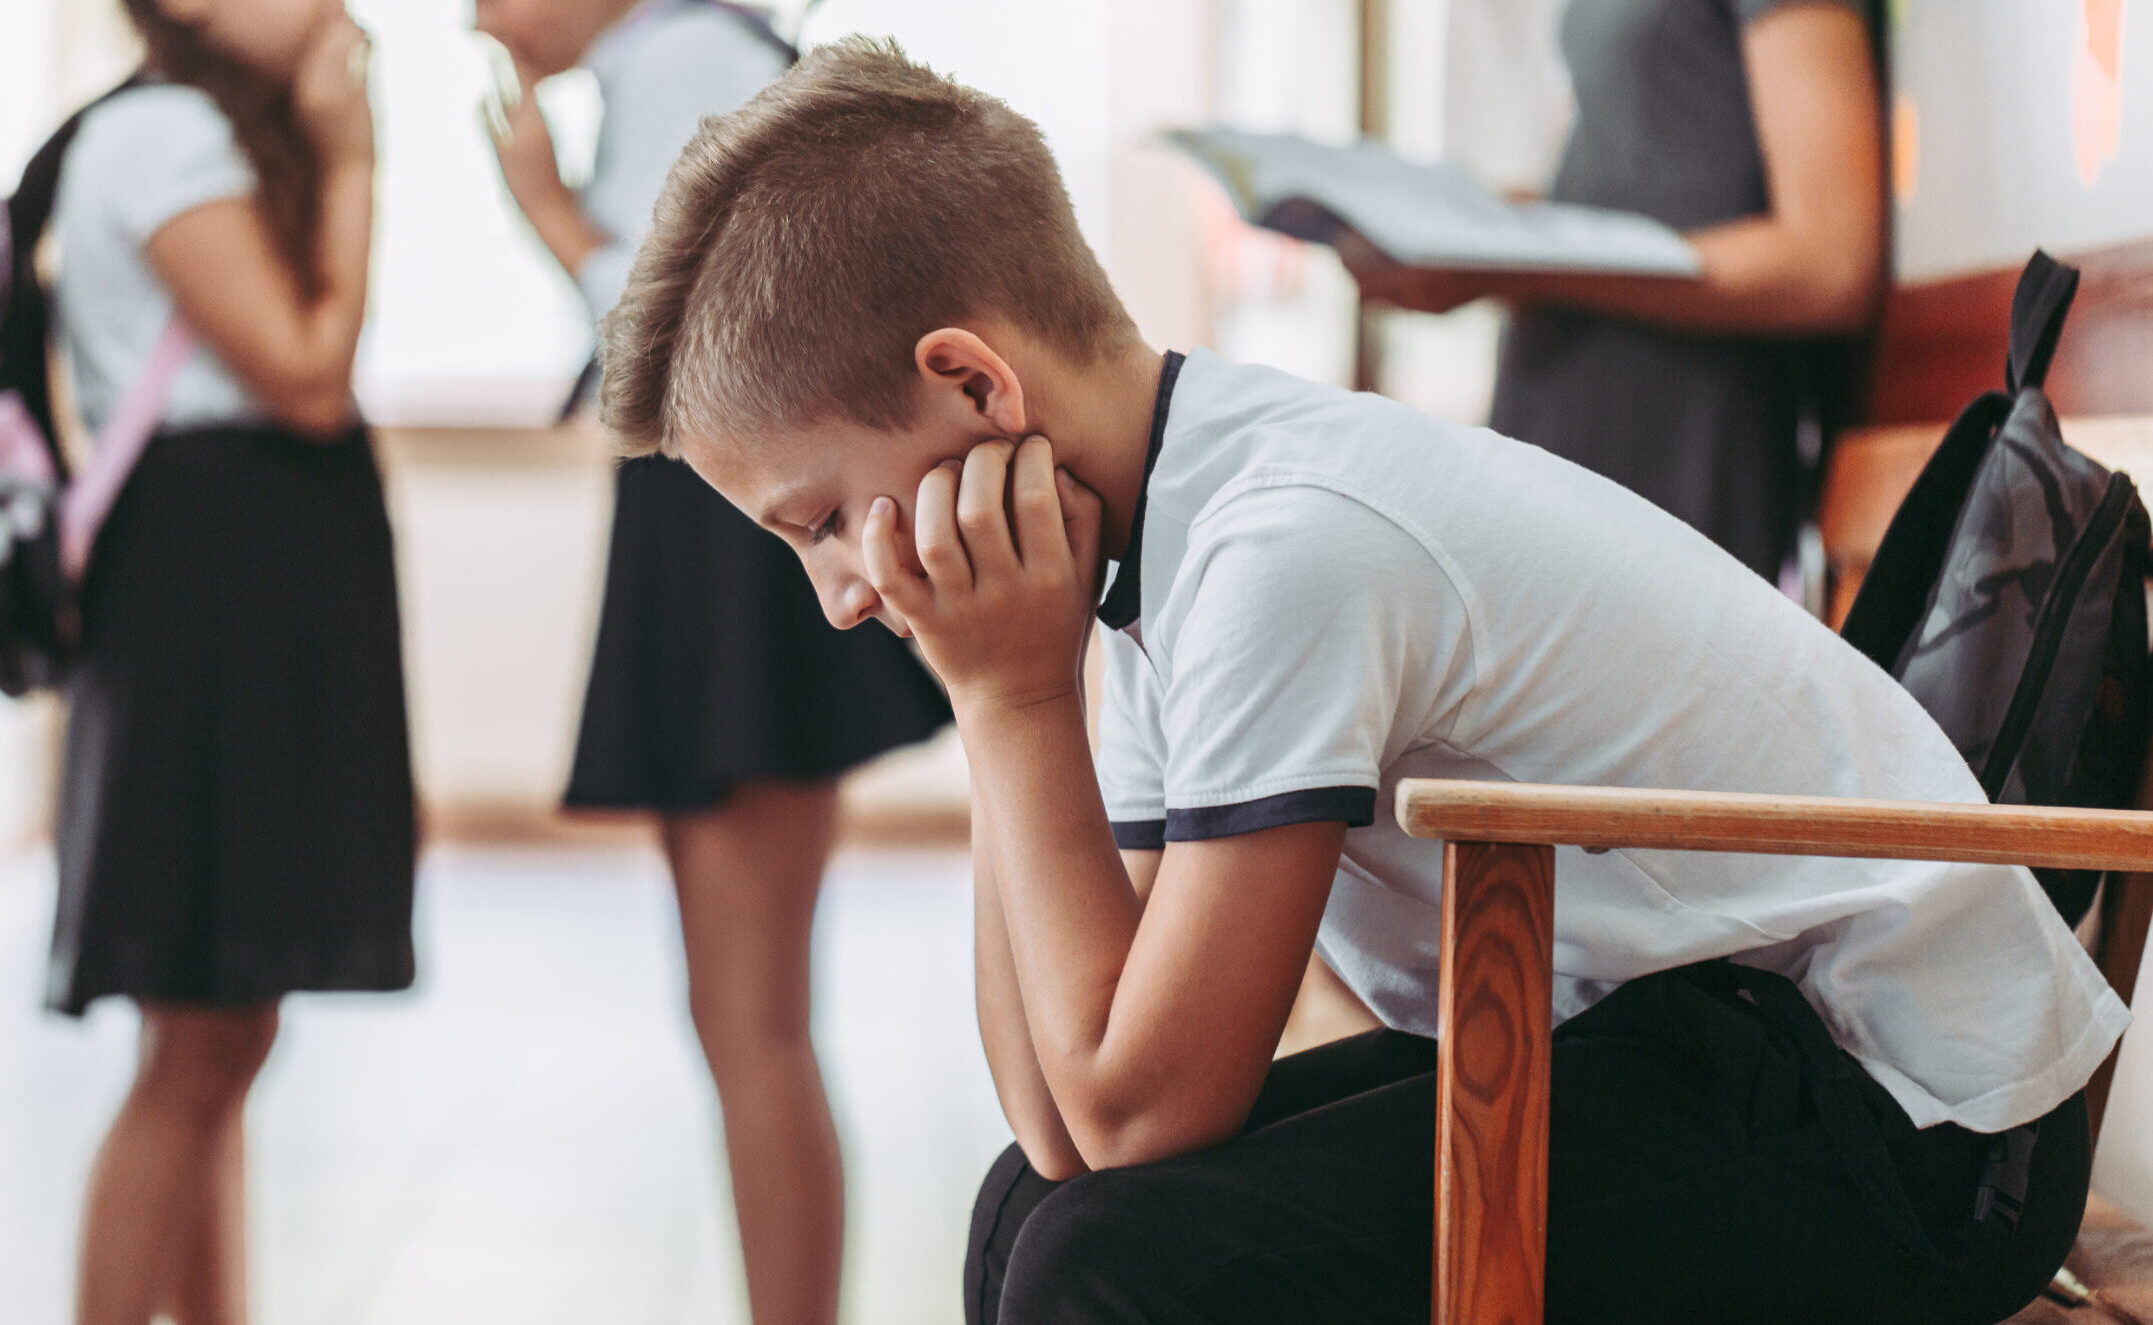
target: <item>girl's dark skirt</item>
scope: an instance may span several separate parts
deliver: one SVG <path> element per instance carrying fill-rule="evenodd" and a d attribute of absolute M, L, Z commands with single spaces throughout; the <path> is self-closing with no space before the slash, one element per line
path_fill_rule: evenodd
<path fill-rule="evenodd" d="M 907 645 L 877 623 L 841 632 L 826 621 L 806 574 L 789 546 L 731 506 L 682 462 L 654 456 L 621 465 L 601 620 L 566 804 L 571 807 L 689 812 L 719 805 L 733 783 L 745 780 L 816 780 L 834 776 L 887 750 L 927 738 L 951 719 L 946 697 Z"/>
<path fill-rule="evenodd" d="M 179 1003 L 225 1005 L 265 1001 L 296 990 L 397 990 L 411 984 L 415 829 L 392 540 L 369 441 L 361 429 L 325 444 L 269 427 L 221 427 L 163 434 L 147 450 L 103 529 L 83 593 L 84 654 L 70 677 L 70 707 L 57 838 L 60 894 L 47 1000 L 54 1009 L 75 1015 L 105 993 Z"/>

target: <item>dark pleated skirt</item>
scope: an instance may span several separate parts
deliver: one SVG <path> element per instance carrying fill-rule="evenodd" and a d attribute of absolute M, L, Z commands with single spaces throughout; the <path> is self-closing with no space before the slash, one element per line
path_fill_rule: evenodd
<path fill-rule="evenodd" d="M 734 782 L 759 779 L 810 780 L 831 777 L 892 748 L 926 739 L 951 719 L 945 695 L 908 646 L 877 623 L 842 632 L 828 625 L 797 556 L 783 541 L 740 513 L 679 461 L 653 456 L 621 465 L 600 626 L 566 803 L 570 807 L 688 812 L 719 805 Z"/>
<path fill-rule="evenodd" d="M 84 590 L 84 654 L 73 673 L 57 836 L 60 890 L 48 993 L 51 1007 L 75 1015 L 102 994 L 193 1004 L 247 1004 L 302 990 L 396 990 L 411 984 L 415 828 L 392 542 L 369 439 L 359 429 L 326 445 L 271 428 L 229 427 L 166 434 L 153 441 L 106 522 Z"/>

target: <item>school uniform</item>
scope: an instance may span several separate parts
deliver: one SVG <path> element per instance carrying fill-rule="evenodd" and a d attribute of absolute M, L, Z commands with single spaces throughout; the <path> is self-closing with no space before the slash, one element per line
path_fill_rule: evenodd
<path fill-rule="evenodd" d="M 828 624 L 799 561 L 785 544 L 728 503 L 680 461 L 653 456 L 620 465 L 602 609 L 566 802 L 571 807 L 687 812 L 716 806 L 739 779 L 825 779 L 895 747 L 925 739 L 950 720 L 945 696 L 904 642 L 880 628 L 840 632 Z M 703 0 L 649 0 L 600 39 L 585 61 L 598 82 L 606 104 L 593 175 L 580 200 L 586 212 L 614 240 L 585 260 L 576 278 L 595 320 L 617 303 L 667 172 L 705 115 L 733 110 L 785 70 L 790 54 L 754 18 Z"/>
<path fill-rule="evenodd" d="M 1200 352 L 1166 361 L 1130 544 L 1099 610 L 1107 674 L 1098 775 L 1119 844 L 1150 849 L 1307 821 L 1349 826 L 1316 947 L 1388 1029 L 1279 1064 L 1242 1139 L 1176 1160 L 1047 1185 L 1012 1150 L 991 1174 L 976 1215 L 966 1303 L 973 1320 L 1425 1319 L 1428 1295 L 1441 844 L 1407 837 L 1387 811 L 1399 779 L 1416 776 L 1979 803 L 1981 790 L 1941 730 L 1888 676 L 1690 527 L 1608 480 L 1518 441 Z M 1559 848 L 1556 853 L 1554 1107 L 1548 1273 L 1551 1320 L 1995 1320 L 2038 1292 L 2074 1237 L 2088 1170 L 2081 1089 L 2129 1020 L 2026 870 L 2012 867 Z M 2017 1231 L 1969 1220 L 1990 1136 L 2040 1123 Z"/>
<path fill-rule="evenodd" d="M 180 1003 L 245 1004 L 300 990 L 395 990 L 411 984 L 414 817 L 391 534 L 369 440 L 361 426 L 333 439 L 304 438 L 273 422 L 208 347 L 197 348 L 177 373 L 153 437 L 102 528 L 82 590 L 83 654 L 68 683 L 69 713 L 57 828 L 59 898 L 47 996 L 53 1009 L 76 1014 L 105 993 Z M 155 84 L 123 93 L 89 113 L 64 162 L 54 216 L 63 255 L 55 292 L 56 325 L 73 371 L 77 411 L 95 431 L 143 369 L 174 311 L 142 250 L 164 222 L 202 204 L 253 194 L 257 181 L 216 104 L 195 88 Z"/>

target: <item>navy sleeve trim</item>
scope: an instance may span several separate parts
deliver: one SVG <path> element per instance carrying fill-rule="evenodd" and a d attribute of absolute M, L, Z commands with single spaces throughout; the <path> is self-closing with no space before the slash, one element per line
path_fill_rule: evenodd
<path fill-rule="evenodd" d="M 1110 825 L 1117 847 L 1123 850 L 1161 850 L 1165 846 L 1167 821 L 1163 819 L 1132 821 L 1113 821 Z"/>
<path fill-rule="evenodd" d="M 1362 827 L 1374 823 L 1377 793 L 1373 788 L 1340 786 L 1295 791 L 1235 804 L 1185 809 L 1168 809 L 1163 833 L 1166 841 L 1199 841 L 1237 835 L 1290 824 L 1334 820 L 1344 821 L 1348 827 Z"/>

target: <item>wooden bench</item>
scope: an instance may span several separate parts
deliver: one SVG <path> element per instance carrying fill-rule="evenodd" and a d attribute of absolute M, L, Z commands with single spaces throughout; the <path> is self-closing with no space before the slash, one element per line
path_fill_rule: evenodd
<path fill-rule="evenodd" d="M 1525 1325 L 1542 1320 L 1546 1223 L 1555 845 L 1975 862 L 2139 872 L 2153 870 L 2153 813 L 1922 803 L 1408 779 L 1398 787 L 1396 813 L 1408 834 L 1445 841 L 1432 1316 L 1437 1325 Z M 2129 1001 L 2146 930 L 2136 925 L 2127 972 L 2107 971 L 2120 996 Z M 2153 892 L 2142 885 L 2109 890 L 2118 896 Z"/>

